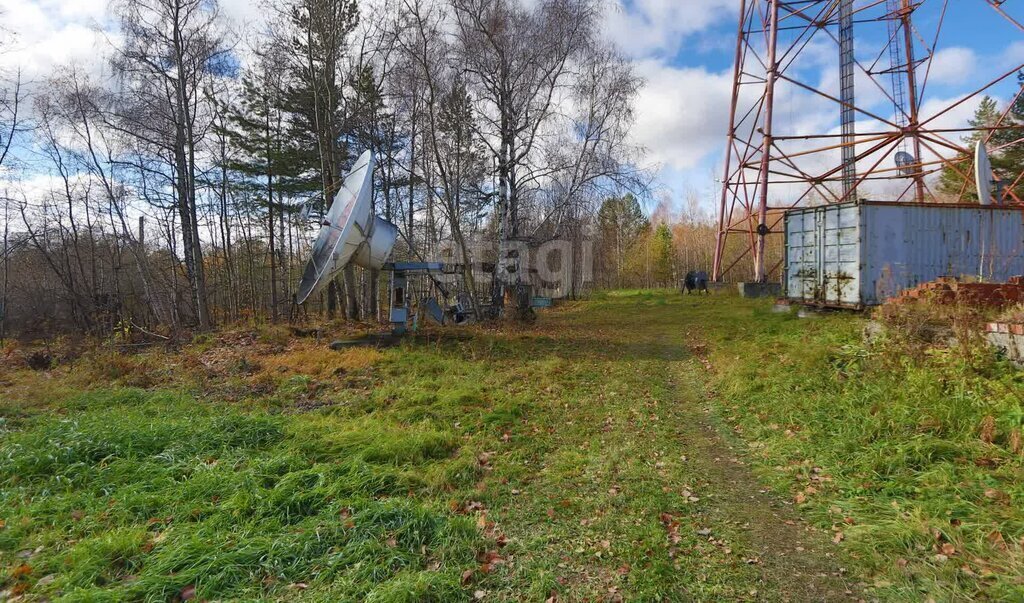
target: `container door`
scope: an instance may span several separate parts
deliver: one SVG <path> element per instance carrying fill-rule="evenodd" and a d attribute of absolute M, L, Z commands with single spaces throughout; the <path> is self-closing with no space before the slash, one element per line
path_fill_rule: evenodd
<path fill-rule="evenodd" d="M 788 213 L 785 220 L 786 236 L 786 266 L 785 273 L 787 298 L 804 301 L 815 301 L 819 289 L 818 232 L 815 210 L 802 210 Z"/>
<path fill-rule="evenodd" d="M 859 246 L 859 207 L 853 203 L 819 208 L 820 213 L 821 265 L 821 288 L 819 301 L 832 305 L 859 306 L 859 277 L 860 273 Z"/>

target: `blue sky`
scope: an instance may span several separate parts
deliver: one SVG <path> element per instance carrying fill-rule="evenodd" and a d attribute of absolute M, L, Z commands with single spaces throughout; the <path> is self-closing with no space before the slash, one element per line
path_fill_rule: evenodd
<path fill-rule="evenodd" d="M 636 63 L 636 69 L 648 82 L 638 97 L 634 141 L 647 149 L 646 163 L 658 173 L 659 188 L 654 200 L 663 199 L 680 208 L 690 196 L 700 200 L 707 209 L 712 206 L 726 132 L 737 15 L 739 0 L 610 0 L 605 24 L 607 35 Z M 5 27 L 19 35 L 0 58 L 0 67 L 20 66 L 30 78 L 41 78 L 56 65 L 72 60 L 101 69 L 97 60 L 109 34 L 108 0 L 0 0 Z M 937 61 L 924 101 L 926 106 L 942 106 L 1012 66 L 1024 63 L 1024 35 L 987 6 L 983 0 L 950 0 L 940 45 L 941 61 Z M 828 128 L 838 120 L 837 111 L 798 94 L 783 93 L 779 119 L 798 128 Z M 801 70 L 801 78 L 815 85 L 826 80 L 836 67 L 834 45 L 829 42 L 816 47 Z M 238 24 L 258 23 L 263 13 L 255 0 L 220 0 L 223 13 Z M 858 58 L 867 62 L 885 41 L 884 26 L 858 26 Z M 925 0 L 916 17 L 921 37 L 932 39 L 943 0 Z M 957 126 L 973 113 L 973 103 L 951 114 L 947 122 Z M 872 107 L 889 116 L 888 101 L 876 93 Z M 992 91 L 999 98 L 1008 98 L 1013 87 L 1010 81 Z M 1024 19 L 1024 9 L 1009 1 L 1003 7 Z M 855 0 L 856 7 L 870 0 Z"/>

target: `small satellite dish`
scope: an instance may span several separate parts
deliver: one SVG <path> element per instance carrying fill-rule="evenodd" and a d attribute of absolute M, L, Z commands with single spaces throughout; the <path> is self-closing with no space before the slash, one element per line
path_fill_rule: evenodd
<path fill-rule="evenodd" d="M 898 151 L 894 157 L 895 163 L 901 174 L 906 176 L 913 175 L 916 170 L 914 166 L 917 162 L 916 158 L 911 154 L 905 151 Z"/>
<path fill-rule="evenodd" d="M 975 181 L 980 205 L 990 205 L 992 201 L 992 166 L 985 146 L 983 142 L 979 140 L 976 144 L 975 151 Z"/>
<path fill-rule="evenodd" d="M 389 222 L 373 215 L 371 206 L 372 180 L 375 162 L 372 153 L 367 150 L 357 161 L 345 178 L 324 220 L 302 277 L 296 298 L 297 303 L 301 304 L 324 287 L 351 262 L 369 269 L 381 269 L 390 255 L 398 235 L 397 227 Z"/>

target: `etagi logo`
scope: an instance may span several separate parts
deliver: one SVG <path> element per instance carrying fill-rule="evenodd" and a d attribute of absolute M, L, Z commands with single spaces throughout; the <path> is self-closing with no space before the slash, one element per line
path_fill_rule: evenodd
<path fill-rule="evenodd" d="M 484 273 L 495 269 L 501 279 L 511 284 L 524 283 L 546 289 L 555 289 L 567 292 L 571 290 L 574 282 L 579 286 L 593 281 L 594 259 L 593 252 L 594 244 L 592 240 L 571 241 L 566 239 L 556 239 L 540 242 L 517 240 L 507 241 L 497 246 L 494 242 L 477 238 L 467 244 L 468 260 L 474 271 Z M 463 253 L 455 243 L 447 242 L 439 250 L 439 261 L 463 263 Z"/>

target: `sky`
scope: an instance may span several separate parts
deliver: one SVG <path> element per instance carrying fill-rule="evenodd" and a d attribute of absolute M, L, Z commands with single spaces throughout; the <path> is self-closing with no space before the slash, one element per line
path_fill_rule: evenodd
<path fill-rule="evenodd" d="M 637 97 L 634 142 L 646 149 L 645 165 L 657 174 L 655 199 L 666 199 L 679 208 L 692 196 L 709 212 L 715 203 L 727 128 L 739 0 L 609 0 L 604 32 L 633 62 L 646 84 Z M 96 59 L 116 36 L 108 11 L 108 0 L 0 0 L 7 52 L 0 57 L 0 67 L 20 67 L 29 79 L 41 79 L 56 66 L 74 60 L 92 69 L 102 70 L 102 62 Z M 948 6 L 939 48 L 922 106 L 924 114 L 946 106 L 1008 68 L 1024 63 L 1024 34 L 988 8 L 982 0 L 946 0 Z M 780 91 L 778 119 L 782 127 L 802 131 L 830 131 L 838 126 L 838 112 L 827 102 L 793 89 Z M 828 88 L 839 80 L 835 45 L 824 38 L 808 46 L 798 67 L 801 80 Z M 220 0 L 222 12 L 237 24 L 258 22 L 262 15 L 255 0 Z M 870 63 L 883 43 L 884 30 L 865 25 L 858 30 L 858 59 Z M 933 38 L 944 0 L 926 0 L 916 16 L 921 40 Z M 861 101 L 887 117 L 893 113 L 890 101 L 867 82 L 857 81 Z M 974 104 L 962 106 L 945 118 L 942 124 L 957 127 L 973 114 Z M 1007 100 L 1014 88 L 1009 82 L 992 90 L 993 96 Z M 856 0 L 858 6 L 869 0 Z"/>

